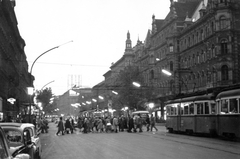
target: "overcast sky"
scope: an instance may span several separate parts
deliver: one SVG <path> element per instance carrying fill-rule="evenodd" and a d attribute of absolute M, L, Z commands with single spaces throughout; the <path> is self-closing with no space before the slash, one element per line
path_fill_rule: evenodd
<path fill-rule="evenodd" d="M 140 41 L 144 41 L 146 37 L 148 29 L 151 29 L 152 15 L 154 14 L 157 19 L 164 19 L 169 11 L 170 4 L 170 0 L 16 0 L 15 12 L 17 16 L 19 31 L 26 44 L 25 51 L 29 65 L 29 72 L 33 61 L 42 53 L 54 47 L 73 40 L 73 42 L 62 46 L 47 53 L 37 60 L 33 67 L 32 73 L 35 77 L 34 85 L 36 89 L 40 89 L 46 84 L 54 80 L 55 81 L 46 86 L 51 87 L 54 94 L 59 95 L 67 91 L 67 76 L 70 74 L 78 74 L 82 76 L 82 87 L 91 87 L 104 80 L 103 74 L 107 72 L 112 62 L 115 62 L 122 57 L 125 49 L 125 43 L 128 29 L 130 33 L 133 47 L 136 43 L 139 36 Z"/>

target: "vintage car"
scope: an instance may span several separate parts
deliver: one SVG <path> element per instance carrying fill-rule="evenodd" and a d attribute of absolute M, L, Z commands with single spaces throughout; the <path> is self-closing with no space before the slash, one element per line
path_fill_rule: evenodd
<path fill-rule="evenodd" d="M 3 159 L 30 159 L 30 156 L 27 154 L 22 153 L 21 151 L 22 147 L 19 147 L 19 149 L 15 149 L 16 151 L 12 153 L 10 151 L 10 147 L 6 138 L 6 136 L 2 128 L 0 126 L 0 158 Z"/>
<path fill-rule="evenodd" d="M 4 131 L 7 139 L 9 143 L 11 153 L 12 151 L 16 152 L 16 149 L 20 150 L 17 152 L 19 153 L 20 152 L 29 154 L 31 159 L 40 159 L 41 157 L 41 145 L 39 137 L 39 134 L 36 134 L 36 131 L 33 124 L 27 123 L 14 123 L 8 122 L 10 123 L 0 123 L 0 125 Z"/>

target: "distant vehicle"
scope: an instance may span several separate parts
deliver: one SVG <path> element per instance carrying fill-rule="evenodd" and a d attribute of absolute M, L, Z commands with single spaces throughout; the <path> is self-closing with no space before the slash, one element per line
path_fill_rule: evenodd
<path fill-rule="evenodd" d="M 6 138 L 6 135 L 1 127 L 0 128 L 0 158 L 3 159 L 30 159 L 30 156 L 29 155 L 22 152 L 22 147 L 20 147 L 17 149 L 11 149 Z"/>
<path fill-rule="evenodd" d="M 41 145 L 39 137 L 39 134 L 36 134 L 36 131 L 33 124 L 27 123 L 14 123 L 11 122 L 7 123 L 0 123 L 0 125 L 4 131 L 5 134 L 10 146 L 12 150 L 21 149 L 18 151 L 29 154 L 30 158 L 33 159 L 40 159 L 41 155 Z"/>
<path fill-rule="evenodd" d="M 145 124 L 145 121 L 148 115 L 149 116 L 150 115 L 149 111 L 134 111 L 136 112 L 132 112 L 132 116 L 134 117 L 135 115 L 139 115 L 139 113 L 142 118 L 143 118 Z"/>
<path fill-rule="evenodd" d="M 148 114 L 149 115 L 150 114 L 149 111 L 134 111 L 136 112 L 132 112 L 133 117 L 134 116 L 140 114 L 141 117 L 146 118 Z"/>

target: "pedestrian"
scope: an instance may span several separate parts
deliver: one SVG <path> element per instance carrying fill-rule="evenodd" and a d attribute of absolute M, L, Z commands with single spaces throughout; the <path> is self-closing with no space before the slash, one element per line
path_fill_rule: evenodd
<path fill-rule="evenodd" d="M 46 125 L 45 126 L 44 119 L 42 117 L 40 120 L 40 127 L 41 133 L 45 133 L 45 129 Z"/>
<path fill-rule="evenodd" d="M 112 130 L 112 125 L 110 120 L 109 117 L 106 117 L 105 121 L 106 125 L 105 132 L 108 133 L 106 132 L 111 132 Z"/>
<path fill-rule="evenodd" d="M 71 130 L 72 135 L 73 133 L 73 132 L 75 129 L 74 119 L 71 117 L 70 118 Z"/>
<path fill-rule="evenodd" d="M 135 123 L 134 126 L 134 132 L 137 132 L 137 129 L 139 129 L 139 132 L 142 132 L 142 125 L 143 121 L 140 114 L 139 114 L 135 116 L 134 123 Z"/>
<path fill-rule="evenodd" d="M 124 117 L 122 116 L 118 118 L 120 119 L 118 120 L 119 122 L 119 132 L 123 131 L 122 132 L 124 131 Z"/>
<path fill-rule="evenodd" d="M 102 119 L 99 119 L 98 122 L 97 129 L 101 134 L 103 131 L 103 124 Z"/>
<path fill-rule="evenodd" d="M 150 121 L 151 127 L 151 132 L 154 127 L 157 132 L 158 130 L 155 125 L 156 123 L 156 119 L 153 115 L 152 113 Z"/>
<path fill-rule="evenodd" d="M 57 136 L 61 131 L 63 136 L 64 134 L 64 125 L 62 119 L 62 118 L 61 116 L 57 126 L 58 128 L 58 130 L 56 134 Z"/>
<path fill-rule="evenodd" d="M 148 114 L 147 113 L 146 122 L 147 131 L 149 131 L 150 123 L 150 119 Z"/>
<path fill-rule="evenodd" d="M 89 121 L 87 117 L 85 117 L 84 120 L 83 125 L 83 129 L 84 127 L 83 133 L 88 133 L 88 129 Z"/>
<path fill-rule="evenodd" d="M 132 133 L 132 129 L 134 129 L 134 120 L 132 116 L 129 116 L 128 125 L 128 132 L 131 133 Z"/>
<path fill-rule="evenodd" d="M 37 127 L 36 128 L 37 124 L 37 123 L 35 115 L 33 118 L 33 124 L 36 129 Z"/>
<path fill-rule="evenodd" d="M 80 132 L 81 132 L 81 130 L 83 126 L 82 118 L 80 117 L 79 116 L 77 124 Z"/>
<path fill-rule="evenodd" d="M 68 135 L 69 134 L 72 128 L 71 127 L 70 118 L 67 118 L 66 122 L 65 123 L 65 131 Z"/>
<path fill-rule="evenodd" d="M 118 129 L 118 119 L 115 115 L 113 118 L 113 129 L 116 134 L 118 131 L 117 127 Z"/>

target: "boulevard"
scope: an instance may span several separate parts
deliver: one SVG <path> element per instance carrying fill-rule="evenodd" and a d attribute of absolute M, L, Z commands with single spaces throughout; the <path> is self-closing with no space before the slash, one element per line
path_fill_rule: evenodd
<path fill-rule="evenodd" d="M 88 159 L 97 159 L 95 158 L 104 159 L 154 159 L 158 158 L 163 159 L 212 159 L 216 158 L 219 159 L 240 159 L 240 143 L 238 142 L 227 141 L 216 138 L 199 137 L 176 134 L 171 134 L 167 132 L 164 126 L 157 126 L 158 130 L 157 132 L 146 132 L 146 127 L 143 133 L 129 133 L 125 132 L 113 133 L 93 133 L 83 134 L 78 130 L 73 133 L 75 134 L 66 134 L 62 136 L 56 136 L 55 134 L 57 130 L 56 124 L 50 122 L 49 127 L 49 132 L 45 134 L 41 134 L 40 136 L 43 148 L 42 159 Z"/>

